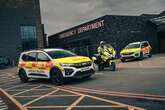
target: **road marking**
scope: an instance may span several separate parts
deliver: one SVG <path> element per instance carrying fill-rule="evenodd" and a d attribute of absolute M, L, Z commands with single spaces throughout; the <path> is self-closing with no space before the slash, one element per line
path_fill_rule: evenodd
<path fill-rule="evenodd" d="M 117 96 L 127 97 L 134 98 L 138 98 L 152 100 L 159 100 L 164 101 L 165 100 L 165 96 L 157 95 L 146 94 L 142 94 L 128 93 L 119 92 L 109 91 L 98 90 L 92 89 L 82 88 L 70 86 L 67 86 L 68 88 L 73 90 L 74 91 L 84 92 L 98 94 L 106 95 Z"/>
<path fill-rule="evenodd" d="M 14 83 L 13 82 L 17 83 L 16 82 L 16 81 L 14 81 L 4 84 L 0 85 L 0 88 L 4 88 L 2 87 L 6 88 L 4 87 L 9 86 Z"/>
<path fill-rule="evenodd" d="M 21 94 L 35 89 L 41 87 L 41 85 L 34 87 L 30 89 L 28 89 L 24 91 L 19 92 L 11 96 L 21 95 L 19 94 Z"/>
<path fill-rule="evenodd" d="M 72 110 L 75 106 L 79 104 L 81 100 L 86 96 L 84 95 L 83 95 L 80 97 L 74 102 L 66 109 L 64 110 Z"/>
<path fill-rule="evenodd" d="M 131 106 L 133 105 L 128 105 L 117 102 L 110 100 L 108 100 L 103 98 L 95 97 L 97 96 L 85 95 L 88 97 L 102 101 L 114 104 L 119 105 L 123 107 L 134 108 L 131 110 L 146 110 L 144 109 L 139 107 Z"/>
<path fill-rule="evenodd" d="M 60 89 L 70 92 L 82 95 L 86 95 L 84 96 L 88 97 L 98 100 L 110 103 L 118 105 L 130 107 L 135 109 L 136 110 L 136 109 L 139 110 L 146 110 L 144 109 L 139 107 L 135 107 L 130 105 L 124 104 L 110 100 L 104 99 L 105 98 L 100 98 L 95 96 L 84 94 L 73 91 L 72 91 L 67 88 L 63 86 L 64 87 L 60 87 Z M 62 89 L 63 88 L 65 89 Z"/>
<path fill-rule="evenodd" d="M 41 99 L 54 93 L 58 91 L 59 91 L 58 87 L 57 89 L 53 91 L 48 93 L 49 94 L 42 95 L 42 96 L 31 101 L 23 105 L 26 106 L 27 106 Z"/>
<path fill-rule="evenodd" d="M 105 73 L 97 72 L 96 71 L 95 75 L 103 75 Z"/>
<path fill-rule="evenodd" d="M 50 95 L 48 96 L 46 97 L 67 97 L 78 96 L 80 95 Z M 13 96 L 16 97 L 20 98 L 33 97 L 41 97 L 43 95 L 32 95 L 30 96 Z"/>
<path fill-rule="evenodd" d="M 12 83 L 10 82 L 15 82 L 16 80 L 14 78 L 13 80 L 1 81 L 0 84 L 4 85 L 5 84 Z"/>
<path fill-rule="evenodd" d="M 90 95 L 79 93 L 77 94 L 85 95 L 86 97 L 93 98 L 93 99 L 102 101 L 107 102 L 113 104 L 119 105 L 127 107 L 134 108 L 134 110 L 146 110 L 140 107 L 136 107 L 131 105 L 124 104 L 110 100 L 109 100 L 102 98 Z M 69 90 L 69 89 L 65 87 L 65 91 L 69 91 L 74 93 L 78 93 L 77 92 Z"/>
<path fill-rule="evenodd" d="M 160 59 L 165 59 L 165 57 L 160 57 Z"/>
<path fill-rule="evenodd" d="M 44 89 L 40 89 L 36 88 L 33 90 L 38 91 L 43 91 L 50 90 L 54 90 L 52 88 Z M 8 91 L 12 91 L 10 92 L 15 91 L 19 91 L 17 92 L 22 91 L 28 90 L 26 89 L 20 89 L 18 90 L 5 90 Z"/>
<path fill-rule="evenodd" d="M 12 97 L 18 98 L 22 98 L 35 97 L 41 97 L 43 95 L 33 95 L 29 96 L 14 96 Z"/>
<path fill-rule="evenodd" d="M 81 106 L 77 105 L 79 106 L 73 106 L 73 108 L 122 108 L 126 106 L 112 105 L 111 106 L 105 105 L 98 105 L 100 106 L 96 105 L 85 105 Z M 33 108 L 37 108 L 35 109 L 40 108 L 46 108 L 44 109 L 49 108 L 66 108 L 71 106 L 29 106 L 27 107 L 28 109 Z M 135 110 L 135 109 L 134 108 L 134 110 Z M 136 108 L 136 110 L 137 110 L 137 109 Z"/>
<path fill-rule="evenodd" d="M 5 91 L 16 88 L 17 87 L 25 86 L 25 84 L 20 84 L 22 85 L 16 85 L 5 89 Z M 27 85 L 26 84 L 26 86 L 27 86 Z"/>
<path fill-rule="evenodd" d="M 8 93 L 8 91 L 11 92 L 9 91 L 13 92 L 12 91 L 16 92 L 19 91 L 17 92 L 22 91 L 28 90 L 26 89 L 20 89 L 18 90 L 6 90 Z"/>
<path fill-rule="evenodd" d="M 0 96 L 0 110 L 8 110 L 8 106 Z"/>
<path fill-rule="evenodd" d="M 0 77 L 3 79 L 0 80 L 1 82 L 6 81 L 13 80 L 17 80 L 17 78 L 12 78 Z"/>
<path fill-rule="evenodd" d="M 7 91 L 13 89 L 17 88 L 18 87 L 24 87 L 22 86 L 30 87 L 34 87 L 34 85 L 29 85 L 24 83 L 24 84 L 21 83 L 20 85 L 16 85 L 5 89 L 5 91 Z M 35 87 L 37 86 L 36 84 Z M 18 89 L 16 89 L 16 90 L 17 90 Z M 21 90 L 21 89 L 20 88 L 20 90 Z"/>
<path fill-rule="evenodd" d="M 60 97 L 69 96 L 74 96 L 72 95 L 51 95 L 60 90 L 63 91 L 75 94 L 74 97 L 75 95 L 77 96 L 81 96 L 69 106 L 60 106 L 63 108 L 68 108 L 65 110 L 70 110 L 75 107 L 91 107 L 92 109 L 92 106 L 79 106 L 78 104 L 84 97 L 88 97 L 93 99 L 98 100 L 105 102 L 112 103 L 110 104 L 114 104 L 117 106 L 108 106 L 111 107 L 124 107 L 133 108 L 137 110 L 145 110 L 139 107 L 136 107 L 129 105 L 124 104 L 117 102 L 105 99 L 90 95 L 83 94 L 78 92 L 76 92 L 72 90 L 70 90 L 64 86 L 59 87 L 61 86 L 57 87 L 59 88 L 52 86 L 48 86 L 46 87 L 51 87 L 52 89 L 56 89 L 55 90 L 44 95 L 38 97 L 33 100 L 28 102 L 24 104 L 24 107 L 29 108 L 33 108 L 36 106 L 31 106 L 29 105 L 43 98 L 48 96 L 49 97 L 58 97 L 62 96 Z M 59 108 L 59 106 L 52 106 L 51 107 L 55 107 Z M 25 92 L 29 90 L 30 89 L 26 89 L 28 90 L 22 91 Z M 40 87 L 38 86 L 33 88 L 32 89 L 38 88 L 36 87 Z M 19 95 L 19 94 L 23 92 L 19 92 L 20 93 L 16 93 Z M 40 106 L 37 107 L 40 107 L 44 108 L 45 107 Z M 50 107 L 51 106 L 45 106 L 46 109 L 46 107 Z M 18 96 L 19 97 L 22 97 L 23 98 L 23 96 Z M 103 105 L 102 108 L 103 107 L 107 107 Z M 97 105 L 96 104 L 95 109 L 97 106 Z M 16 95 L 15 97 L 18 97 Z M 24 99 L 25 98 L 27 97 L 24 97 Z M 100 107 L 102 106 L 98 106 L 99 107 Z M 39 85 L 41 86 L 43 85 Z"/>
<path fill-rule="evenodd" d="M 1 91 L 14 103 L 15 103 L 18 108 L 20 108 L 20 110 L 28 110 L 24 107 L 15 99 L 6 92 L 0 88 Z"/>

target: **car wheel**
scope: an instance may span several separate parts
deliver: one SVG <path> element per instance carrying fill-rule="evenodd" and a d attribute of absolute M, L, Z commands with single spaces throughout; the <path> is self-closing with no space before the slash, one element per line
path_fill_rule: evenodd
<path fill-rule="evenodd" d="M 64 78 L 60 70 L 58 69 L 52 69 L 50 73 L 50 78 L 52 82 L 53 83 L 57 85 L 61 85 L 64 84 Z"/>
<path fill-rule="evenodd" d="M 151 58 L 152 57 L 152 53 L 150 51 L 148 57 Z"/>
<path fill-rule="evenodd" d="M 102 64 L 98 64 L 98 71 L 103 71 L 104 70 L 104 66 Z"/>
<path fill-rule="evenodd" d="M 111 62 L 110 67 L 110 71 L 115 71 L 116 69 L 116 63 L 115 62 Z"/>
<path fill-rule="evenodd" d="M 123 58 L 122 57 L 121 61 L 124 62 L 127 60 Z"/>
<path fill-rule="evenodd" d="M 143 51 L 142 53 L 141 51 L 139 59 L 142 60 L 144 59 Z"/>
<path fill-rule="evenodd" d="M 19 77 L 21 81 L 21 82 L 26 83 L 28 82 L 29 78 L 27 76 L 26 72 L 24 70 L 20 70 L 19 73 Z"/>

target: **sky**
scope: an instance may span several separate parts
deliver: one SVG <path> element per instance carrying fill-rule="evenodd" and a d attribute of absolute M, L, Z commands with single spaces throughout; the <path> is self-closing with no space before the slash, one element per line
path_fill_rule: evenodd
<path fill-rule="evenodd" d="M 150 14 L 157 14 L 163 11 L 165 11 L 165 0 L 40 0 L 42 22 L 45 26 L 45 33 L 48 35 L 54 34 L 56 33 L 72 27 L 100 17 L 106 15 L 131 15 Z"/>

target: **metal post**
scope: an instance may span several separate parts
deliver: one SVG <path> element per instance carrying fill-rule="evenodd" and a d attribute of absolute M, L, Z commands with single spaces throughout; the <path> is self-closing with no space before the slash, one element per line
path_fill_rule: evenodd
<path fill-rule="evenodd" d="M 89 46 L 87 44 L 87 55 L 89 58 Z"/>

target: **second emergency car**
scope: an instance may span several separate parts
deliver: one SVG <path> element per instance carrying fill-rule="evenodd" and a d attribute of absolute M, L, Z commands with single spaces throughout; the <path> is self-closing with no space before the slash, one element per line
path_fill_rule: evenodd
<path fill-rule="evenodd" d="M 122 63 L 123 62 L 124 62 L 129 59 L 142 59 L 147 56 L 150 57 L 152 56 L 151 51 L 152 49 L 148 41 L 143 41 L 141 42 L 135 42 L 128 44 L 120 53 Z"/>

